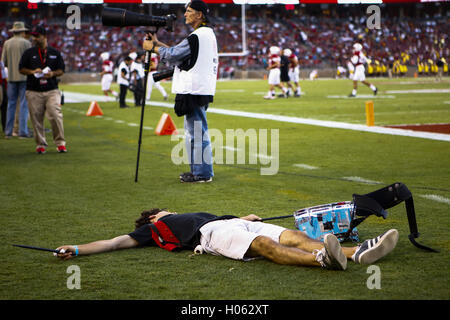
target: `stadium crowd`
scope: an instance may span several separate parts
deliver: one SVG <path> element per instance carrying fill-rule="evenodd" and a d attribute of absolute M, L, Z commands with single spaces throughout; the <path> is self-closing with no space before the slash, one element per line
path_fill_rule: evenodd
<path fill-rule="evenodd" d="M 368 57 L 373 63 L 373 69 L 369 68 L 369 74 L 392 68 L 399 73 L 409 66 L 432 64 L 442 58 L 448 59 L 450 52 L 448 44 L 450 27 L 449 18 L 441 15 L 435 16 L 392 18 L 381 19 L 381 29 L 369 30 L 366 26 L 367 15 L 363 11 L 359 17 L 328 15 L 314 15 L 292 16 L 292 12 L 280 10 L 279 14 L 270 16 L 259 14 L 254 10 L 248 12 L 247 25 L 247 41 L 248 55 L 244 57 L 225 57 L 220 60 L 223 68 L 231 66 L 237 69 L 260 69 L 265 67 L 268 48 L 273 45 L 283 48 L 290 48 L 298 56 L 301 68 L 316 68 L 345 66 L 351 52 L 351 45 L 356 41 L 361 42 Z M 51 40 L 49 44 L 62 52 L 68 72 L 101 72 L 101 64 L 99 58 L 101 53 L 107 51 L 111 53 L 111 57 L 117 66 L 128 53 L 140 49 L 145 32 L 149 28 L 139 27 L 115 28 L 102 26 L 98 11 L 90 22 L 82 24 L 81 29 L 69 30 L 63 21 L 55 22 L 50 19 L 35 19 L 32 24 L 41 23 L 48 25 Z M 219 52 L 242 52 L 242 32 L 240 15 L 225 19 L 218 16 L 214 23 L 218 36 Z M 169 33 L 162 29 L 158 33 L 160 39 L 167 43 L 176 43 L 185 37 L 190 32 L 184 24 L 181 7 L 177 12 L 178 17 L 174 32 Z M 9 24 L 2 22 L 0 26 L 0 44 L 11 36 L 8 32 Z M 431 65 L 420 69 L 424 72 L 434 70 Z"/>

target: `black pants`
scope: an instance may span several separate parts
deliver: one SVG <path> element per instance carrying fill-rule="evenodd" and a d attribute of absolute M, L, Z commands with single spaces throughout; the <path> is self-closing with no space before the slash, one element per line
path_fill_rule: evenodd
<path fill-rule="evenodd" d="M 127 85 L 120 84 L 120 89 L 119 100 L 120 106 L 121 108 L 126 106 L 126 102 L 125 101 L 127 93 L 128 87 Z"/>
<path fill-rule="evenodd" d="M 144 97 L 144 89 L 143 85 L 144 79 L 137 79 L 136 82 L 136 87 L 134 92 L 135 104 L 137 106 L 142 106 L 143 101 Z"/>

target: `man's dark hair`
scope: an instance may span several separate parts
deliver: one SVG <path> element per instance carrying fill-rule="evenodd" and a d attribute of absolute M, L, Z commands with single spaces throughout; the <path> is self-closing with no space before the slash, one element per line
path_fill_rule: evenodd
<path fill-rule="evenodd" d="M 142 226 L 146 224 L 150 224 L 151 223 L 149 217 L 158 213 L 165 210 L 166 209 L 155 208 L 151 208 L 153 209 L 147 210 L 142 212 L 140 217 L 135 221 L 135 229 L 137 229 Z"/>

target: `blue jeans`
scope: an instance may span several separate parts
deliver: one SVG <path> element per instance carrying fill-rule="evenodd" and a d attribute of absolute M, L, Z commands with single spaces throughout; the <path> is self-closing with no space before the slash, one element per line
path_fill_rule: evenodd
<path fill-rule="evenodd" d="M 206 178 L 214 176 L 213 167 L 212 163 L 213 163 L 212 151 L 210 139 L 208 132 L 208 126 L 206 116 L 206 112 L 207 106 L 195 108 L 193 112 L 185 116 L 184 125 L 187 134 L 186 141 L 186 150 L 187 150 L 190 167 L 193 175 Z"/>
<path fill-rule="evenodd" d="M 18 82 L 8 82 L 7 87 L 8 104 L 7 111 L 5 127 L 5 136 L 11 136 L 13 131 L 17 101 L 20 98 L 19 124 L 19 136 L 28 136 L 28 129 L 27 125 L 28 117 L 28 106 L 27 101 L 25 96 L 26 86 L 26 81 L 20 81 Z"/>

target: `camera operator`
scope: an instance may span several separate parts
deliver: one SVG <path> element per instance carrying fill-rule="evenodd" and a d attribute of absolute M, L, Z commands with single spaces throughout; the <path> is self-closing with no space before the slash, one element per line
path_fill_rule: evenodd
<path fill-rule="evenodd" d="M 208 9 L 207 5 L 201 0 L 194 0 L 186 5 L 186 11 L 184 15 L 186 24 L 191 26 L 194 30 L 188 37 L 175 46 L 171 47 L 159 41 L 155 35 L 148 34 L 148 39 L 143 42 L 143 49 L 159 54 L 162 61 L 166 61 L 175 66 L 172 83 L 172 92 L 176 94 L 174 110 L 178 116 L 185 115 L 184 127 L 188 135 L 186 143 L 191 171 L 180 175 L 180 181 L 189 183 L 210 182 L 214 176 L 212 162 L 213 161 L 206 114 L 209 103 L 213 102 L 213 97 L 215 93 L 218 63 L 217 41 L 213 29 L 207 25 L 208 21 L 207 15 Z"/>
<path fill-rule="evenodd" d="M 126 97 L 129 85 L 130 85 L 130 79 L 131 75 L 130 71 L 130 67 L 133 60 L 130 56 L 127 56 L 120 64 L 118 68 L 117 83 L 120 85 L 119 103 L 120 108 L 129 108 L 129 107 L 126 103 Z"/>

